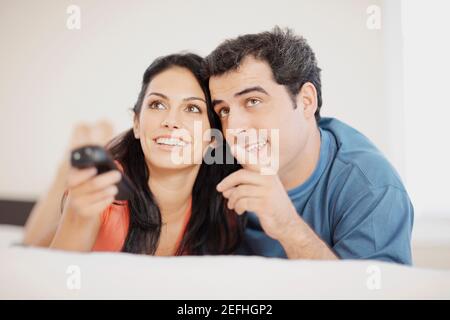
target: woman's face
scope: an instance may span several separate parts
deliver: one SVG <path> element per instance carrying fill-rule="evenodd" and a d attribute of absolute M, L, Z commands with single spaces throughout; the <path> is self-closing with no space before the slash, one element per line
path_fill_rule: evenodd
<path fill-rule="evenodd" d="M 209 142 L 207 134 L 203 140 L 204 133 L 210 128 L 207 112 L 206 98 L 196 78 L 188 69 L 174 66 L 158 74 L 152 79 L 147 88 L 139 116 L 135 118 L 134 129 L 135 137 L 140 139 L 141 145 L 148 165 L 153 168 L 172 169 L 186 168 L 200 165 Z"/>

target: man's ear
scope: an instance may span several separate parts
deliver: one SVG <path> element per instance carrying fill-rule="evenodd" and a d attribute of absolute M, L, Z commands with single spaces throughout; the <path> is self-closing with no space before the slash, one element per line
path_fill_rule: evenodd
<path fill-rule="evenodd" d="M 134 137 L 137 139 L 141 138 L 140 137 L 139 132 L 139 121 L 137 117 L 134 117 L 133 126 Z"/>
<path fill-rule="evenodd" d="M 310 82 L 306 82 L 302 87 L 299 92 L 297 96 L 297 107 L 303 108 L 304 118 L 308 119 L 314 116 L 318 106 L 317 91 L 314 85 Z"/>

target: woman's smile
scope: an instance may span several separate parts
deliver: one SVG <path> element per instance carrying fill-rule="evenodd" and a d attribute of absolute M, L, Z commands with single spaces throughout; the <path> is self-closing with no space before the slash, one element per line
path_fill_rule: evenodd
<path fill-rule="evenodd" d="M 183 139 L 183 138 L 171 135 L 162 135 L 156 137 L 152 139 L 153 143 L 160 149 L 166 151 L 171 151 L 175 149 L 180 149 L 185 147 L 189 145 L 191 143 Z"/>

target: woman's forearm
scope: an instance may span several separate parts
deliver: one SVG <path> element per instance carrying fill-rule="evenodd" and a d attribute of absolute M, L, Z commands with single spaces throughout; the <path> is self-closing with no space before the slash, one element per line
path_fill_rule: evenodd
<path fill-rule="evenodd" d="M 53 239 L 50 244 L 50 248 L 63 250 L 87 252 L 91 251 L 97 237 L 101 224 L 101 220 L 100 216 L 85 217 L 81 217 L 68 211 L 65 211 L 62 217 Z"/>
<path fill-rule="evenodd" d="M 67 173 L 69 168 L 69 161 L 63 161 L 59 167 L 52 183 L 47 193 L 39 199 L 32 209 L 25 226 L 23 242 L 25 245 L 40 246 L 48 247 L 55 234 L 57 228 L 61 217 L 61 201 L 66 188 Z"/>

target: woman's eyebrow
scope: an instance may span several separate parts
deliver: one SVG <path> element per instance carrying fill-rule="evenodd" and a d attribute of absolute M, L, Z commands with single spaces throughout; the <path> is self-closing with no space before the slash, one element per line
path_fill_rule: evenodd
<path fill-rule="evenodd" d="M 169 100 L 167 96 L 161 93 L 155 92 L 149 92 L 151 93 L 147 94 L 147 97 L 151 95 L 155 95 L 163 98 L 167 100 Z"/>
<path fill-rule="evenodd" d="M 167 96 L 161 93 L 155 92 L 150 92 L 147 96 L 147 97 L 151 95 L 155 95 L 163 98 L 167 100 L 171 100 Z M 207 102 L 203 99 L 198 97 L 187 97 L 189 98 L 184 98 L 183 101 L 187 101 L 198 100 L 203 102 L 205 103 Z"/>
<path fill-rule="evenodd" d="M 203 99 L 198 97 L 188 97 L 190 98 L 185 98 L 182 100 L 187 101 L 198 100 L 203 102 L 205 103 L 207 102 Z"/>

